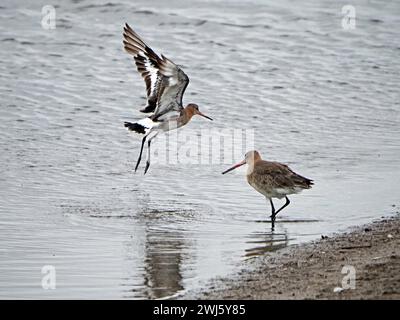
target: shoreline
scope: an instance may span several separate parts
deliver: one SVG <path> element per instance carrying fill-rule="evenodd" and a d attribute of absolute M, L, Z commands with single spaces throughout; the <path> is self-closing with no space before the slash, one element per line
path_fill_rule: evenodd
<path fill-rule="evenodd" d="M 190 291 L 175 299 L 254 299 L 258 300 L 271 299 L 400 299 L 400 215 L 378 220 L 362 226 L 354 227 L 343 233 L 334 234 L 329 237 L 298 245 L 291 245 L 276 252 L 270 253 L 244 262 L 244 268 L 233 275 L 210 280 L 203 288 Z"/>

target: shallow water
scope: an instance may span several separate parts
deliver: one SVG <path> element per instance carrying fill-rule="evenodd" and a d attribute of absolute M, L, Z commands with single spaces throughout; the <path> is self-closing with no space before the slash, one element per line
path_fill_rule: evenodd
<path fill-rule="evenodd" d="M 356 30 L 343 30 L 341 8 L 347 2 L 281 1 L 200 2 L 172 1 L 104 1 L 102 5 L 92 0 L 64 2 L 56 1 L 57 29 L 48 31 L 41 27 L 41 4 L 5 0 L 0 6 L 0 114 L 0 171 L 0 298 L 164 298 L 198 287 L 209 278 L 233 272 L 244 259 L 364 223 L 399 210 L 398 184 L 400 177 L 399 54 L 400 2 L 359 1 L 356 5 L 357 20 Z M 292 203 L 278 218 L 275 232 L 271 233 L 267 217 L 270 210 L 263 198 L 248 186 L 242 173 L 221 176 L 230 163 L 198 164 L 152 164 L 148 176 L 133 170 L 141 139 L 126 132 L 121 123 L 139 118 L 138 106 L 143 106 L 144 85 L 122 48 L 122 25 L 129 22 L 157 52 L 162 52 L 182 66 L 191 79 L 184 102 L 197 102 L 202 111 L 214 118 L 214 123 L 197 117 L 181 131 L 200 133 L 201 129 L 248 128 L 256 130 L 254 146 L 267 158 L 287 163 L 296 171 L 315 180 L 314 188 L 291 198 Z M 46 264 L 56 268 L 56 290 L 42 290 L 42 268 Z"/>

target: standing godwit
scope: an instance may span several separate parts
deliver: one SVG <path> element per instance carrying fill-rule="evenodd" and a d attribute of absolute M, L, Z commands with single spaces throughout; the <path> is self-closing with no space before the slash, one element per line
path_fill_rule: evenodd
<path fill-rule="evenodd" d="M 290 169 L 287 165 L 277 162 L 273 162 L 262 160 L 258 151 L 250 151 L 245 154 L 245 159 L 222 173 L 224 174 L 246 164 L 248 165 L 247 172 L 247 181 L 255 190 L 264 195 L 271 205 L 272 212 L 271 216 L 272 228 L 273 230 L 276 216 L 279 212 L 289 205 L 290 201 L 287 195 L 301 192 L 302 190 L 311 188 L 313 184 L 313 180 L 301 176 Z M 273 203 L 272 198 L 282 199 L 285 196 L 286 202 L 280 209 L 276 211 Z"/>
<path fill-rule="evenodd" d="M 161 54 L 161 58 L 126 24 L 124 28 L 124 47 L 127 52 L 133 56 L 138 72 L 141 74 L 145 81 L 147 93 L 147 105 L 139 111 L 146 113 L 152 113 L 152 115 L 134 123 L 126 122 L 123 124 L 130 130 L 140 134 L 144 134 L 142 141 L 140 153 L 135 168 L 135 172 L 140 164 L 143 148 L 148 137 L 148 144 L 146 165 L 144 173 L 146 173 L 150 165 L 150 145 L 152 140 L 156 137 L 159 132 L 164 132 L 181 127 L 188 123 L 194 115 L 199 115 L 211 120 L 211 118 L 200 112 L 198 106 L 192 103 L 183 108 L 182 102 L 182 98 L 189 81 L 188 77 L 175 63 Z"/>

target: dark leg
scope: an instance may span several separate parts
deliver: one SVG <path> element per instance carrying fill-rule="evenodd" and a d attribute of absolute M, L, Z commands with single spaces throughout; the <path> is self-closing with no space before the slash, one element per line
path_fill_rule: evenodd
<path fill-rule="evenodd" d="M 270 200 L 271 208 L 272 212 L 271 210 L 271 217 L 270 215 L 272 226 L 272 230 L 274 229 L 274 225 L 275 219 L 276 214 L 274 205 L 272 201 L 272 199 L 268 199 Z"/>
<path fill-rule="evenodd" d="M 136 164 L 135 168 L 135 172 L 136 172 L 141 160 L 143 150 L 144 146 L 147 136 L 144 136 L 144 138 L 142 140 L 141 148 L 139 157 Z"/>
<path fill-rule="evenodd" d="M 146 162 L 146 165 L 144 173 L 145 175 L 148 170 L 150 165 L 150 151 L 151 139 L 149 139 L 148 144 L 148 154 Z"/>
<path fill-rule="evenodd" d="M 151 141 L 155 138 L 158 133 L 157 133 L 151 137 L 148 141 L 148 145 L 147 156 L 146 165 L 144 173 L 145 175 L 148 170 L 150 165 L 150 151 Z"/>
<path fill-rule="evenodd" d="M 286 200 L 286 202 L 275 214 L 275 216 L 283 209 L 290 204 L 290 201 L 287 196 L 285 196 Z"/>

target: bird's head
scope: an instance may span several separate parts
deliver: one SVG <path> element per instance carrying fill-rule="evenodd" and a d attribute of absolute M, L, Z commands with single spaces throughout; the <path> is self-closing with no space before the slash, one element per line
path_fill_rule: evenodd
<path fill-rule="evenodd" d="M 246 153 L 243 160 L 240 162 L 236 164 L 222 173 L 223 174 L 227 173 L 245 164 L 247 164 L 251 166 L 252 167 L 254 167 L 254 163 L 261 159 L 261 157 L 258 151 L 254 150 Z"/>
<path fill-rule="evenodd" d="M 254 150 L 252 151 L 250 151 L 245 154 L 245 159 L 246 163 L 250 164 L 262 159 L 258 151 Z"/>
<path fill-rule="evenodd" d="M 199 115 L 208 119 L 212 121 L 213 119 L 205 115 L 199 111 L 199 108 L 197 104 L 190 103 L 192 104 L 188 104 L 185 108 L 187 113 L 191 116 L 195 115 Z"/>

